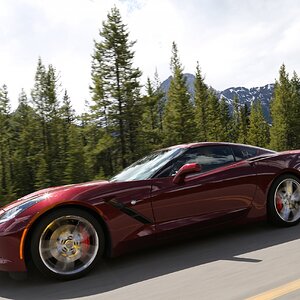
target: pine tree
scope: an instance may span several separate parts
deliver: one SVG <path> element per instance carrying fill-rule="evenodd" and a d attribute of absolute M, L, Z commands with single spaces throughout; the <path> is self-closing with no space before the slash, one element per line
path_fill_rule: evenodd
<path fill-rule="evenodd" d="M 247 144 L 248 142 L 247 138 L 248 134 L 249 126 L 249 116 L 250 114 L 249 109 L 246 103 L 240 107 L 239 112 L 240 117 L 239 118 L 240 122 L 238 130 L 238 142 L 240 143 Z"/>
<path fill-rule="evenodd" d="M 72 106 L 67 90 L 65 90 L 62 102 L 62 105 L 59 110 L 60 112 L 60 114 L 59 115 L 63 122 L 65 126 L 69 126 L 70 125 L 74 122 L 75 118 L 75 112 Z"/>
<path fill-rule="evenodd" d="M 159 125 L 160 135 L 160 139 L 162 139 L 163 127 L 163 114 L 165 102 L 165 94 L 161 89 L 161 82 L 159 78 L 157 70 L 156 70 L 154 74 L 154 86 L 155 94 L 158 100 L 158 114 L 159 122 L 158 120 Z"/>
<path fill-rule="evenodd" d="M 59 76 L 55 68 L 50 64 L 48 67 L 46 75 L 46 85 L 45 89 L 46 93 L 46 105 L 48 132 L 47 136 L 48 146 L 48 152 L 46 152 L 46 160 L 50 173 L 50 179 L 51 185 L 59 185 L 63 184 L 64 179 L 63 174 L 65 165 L 64 162 L 65 156 L 61 137 L 62 125 L 60 117 L 60 103 L 59 99 L 60 91 L 60 87 Z"/>
<path fill-rule="evenodd" d="M 94 150 L 100 137 L 99 133 L 100 129 L 96 126 L 98 125 L 93 122 L 93 115 L 89 112 L 88 114 L 87 112 L 82 114 L 79 118 L 82 135 L 83 143 L 83 148 L 85 167 L 84 167 L 86 175 L 89 180 L 92 180 L 99 171 L 99 163 L 97 159 L 96 155 L 94 155 Z"/>
<path fill-rule="evenodd" d="M 231 138 L 232 142 L 238 142 L 239 135 L 239 131 L 241 126 L 241 124 L 240 107 L 239 98 L 235 95 L 233 99 L 233 104 L 232 123 L 232 127 Z"/>
<path fill-rule="evenodd" d="M 105 74 L 104 69 L 104 65 L 105 63 L 102 57 L 103 48 L 101 44 L 95 42 L 95 46 L 92 63 L 92 70 L 91 74 L 92 78 L 92 85 L 90 86 L 90 90 L 92 95 L 92 99 L 93 103 L 90 108 L 91 112 L 93 115 L 93 119 L 100 127 L 104 127 L 108 133 L 111 126 L 109 118 L 109 107 L 111 107 L 111 102 L 105 94 L 105 90 L 104 86 L 106 82 L 104 78 Z"/>
<path fill-rule="evenodd" d="M 162 93 L 157 89 L 154 88 L 151 82 L 150 78 L 147 78 L 146 89 L 147 95 L 143 97 L 143 110 L 144 110 L 142 118 L 142 125 L 143 145 L 143 149 L 144 155 L 155 149 L 160 148 L 162 135 L 161 128 L 160 111 L 160 102 L 162 97 Z"/>
<path fill-rule="evenodd" d="M 59 133 L 60 143 L 62 146 L 62 151 L 64 155 L 68 150 L 68 141 L 67 143 L 68 135 L 68 131 L 70 126 L 74 123 L 75 119 L 75 112 L 73 108 L 72 107 L 71 103 L 67 90 L 65 90 L 62 102 L 62 106 L 60 107 L 58 112 L 59 120 Z"/>
<path fill-rule="evenodd" d="M 69 153 L 73 151 L 79 150 L 83 156 L 83 145 L 80 146 L 79 149 L 73 149 L 71 144 L 69 146 L 69 139 L 70 129 L 73 125 L 75 121 L 75 112 L 72 107 L 70 99 L 66 89 L 64 92 L 61 108 L 60 106 L 58 110 L 58 115 L 55 120 L 55 124 L 54 129 L 56 131 L 55 138 L 59 147 L 59 152 L 58 150 L 59 158 L 59 164 L 57 164 L 58 170 L 60 172 L 59 179 L 58 183 L 71 183 L 69 177 L 65 175 L 69 157 Z"/>
<path fill-rule="evenodd" d="M 7 86 L 3 85 L 0 89 L 0 201 L 5 203 L 11 201 L 14 197 L 13 175 L 12 154 L 12 149 L 11 140 L 12 134 L 11 129 L 10 106 L 10 102 L 8 96 Z"/>
<path fill-rule="evenodd" d="M 290 124 L 290 149 L 299 149 L 300 147 L 300 117 L 299 119 L 300 113 L 300 80 L 296 72 L 294 70 L 293 76 L 291 80 L 291 91 L 292 95 L 291 102 L 292 108 L 290 109 L 291 117 L 289 124 Z"/>
<path fill-rule="evenodd" d="M 46 188 L 50 186 L 51 186 L 51 182 L 49 178 L 49 169 L 46 160 L 45 155 L 41 150 L 41 152 L 37 154 L 36 158 L 37 164 L 36 174 L 35 181 L 35 187 L 37 190 L 40 189 Z"/>
<path fill-rule="evenodd" d="M 93 86 L 91 88 L 93 99 L 98 108 L 101 113 L 99 117 L 104 119 L 104 123 L 109 126 L 107 134 L 114 136 L 115 143 L 118 147 L 118 154 L 121 166 L 124 167 L 129 163 L 136 159 L 140 152 L 140 141 L 139 141 L 141 114 L 142 110 L 141 106 L 140 89 L 139 79 L 141 75 L 140 69 L 133 67 L 134 53 L 132 49 L 135 43 L 129 40 L 129 34 L 125 24 L 123 24 L 119 10 L 115 7 L 113 7 L 107 17 L 107 21 L 103 22 L 102 30 L 100 32 L 101 42 L 95 42 L 95 48 L 93 56 L 92 73 Z M 118 159 L 114 156 L 114 160 Z"/>
<path fill-rule="evenodd" d="M 208 91 L 207 108 L 207 125 L 206 123 L 207 130 L 207 135 L 208 141 L 222 141 L 223 129 L 221 125 L 220 104 L 217 96 L 213 90 L 212 89 Z"/>
<path fill-rule="evenodd" d="M 46 158 L 49 151 L 49 140 L 48 142 L 49 131 L 47 122 L 49 117 L 46 112 L 50 110 L 46 108 L 47 103 L 46 94 L 46 69 L 42 62 L 41 57 L 38 60 L 37 68 L 35 76 L 35 81 L 34 86 L 31 92 L 31 96 L 34 110 L 37 116 L 37 122 L 35 123 L 36 137 L 36 146 L 39 152 L 36 154 L 35 165 L 36 174 L 35 183 L 35 187 L 36 189 L 47 187 L 51 185 L 51 177 L 50 170 Z"/>
<path fill-rule="evenodd" d="M 199 65 L 199 62 L 197 62 L 195 78 L 194 85 L 195 97 L 194 95 L 195 109 L 195 120 L 197 132 L 197 137 L 198 141 L 207 141 L 208 139 L 207 126 L 207 110 L 208 88 L 206 84 L 204 83 L 204 79 L 202 76 Z"/>
<path fill-rule="evenodd" d="M 46 109 L 45 90 L 46 73 L 46 69 L 40 57 L 39 57 L 36 71 L 35 76 L 35 81 L 34 86 L 31 92 L 32 101 L 36 112 L 40 116 L 42 120 L 46 119 L 45 113 Z"/>
<path fill-rule="evenodd" d="M 66 166 L 64 172 L 64 179 L 66 183 L 76 183 L 86 181 L 87 179 L 85 171 L 85 164 L 83 150 L 83 144 L 79 129 L 76 125 L 71 124 L 68 128 L 68 149 L 66 155 Z"/>
<path fill-rule="evenodd" d="M 229 106 L 224 97 L 220 101 L 220 108 L 219 106 L 220 112 L 220 120 L 221 128 L 220 137 L 220 141 L 226 142 L 231 142 L 232 140 L 232 118 L 230 114 Z"/>
<path fill-rule="evenodd" d="M 113 142 L 107 143 L 105 147 L 97 147 L 98 143 L 102 144 L 103 140 L 114 140 L 113 136 L 116 131 L 116 121 L 111 116 L 110 109 L 112 106 L 112 101 L 106 96 L 108 95 L 104 87 L 106 83 L 104 79 L 105 74 L 103 71 L 104 69 L 102 57 L 102 49 L 100 44 L 95 43 L 95 47 L 92 64 L 92 80 L 93 84 L 90 88 L 92 95 L 92 100 L 93 104 L 90 107 L 90 111 L 89 115 L 82 116 L 83 124 L 85 124 L 84 131 L 86 135 L 85 140 L 85 161 L 87 169 L 87 177 L 92 179 L 101 174 L 105 177 L 109 177 L 115 173 L 115 169 L 118 169 L 119 162 L 116 167 L 114 163 L 117 159 L 115 153 L 118 152 L 118 146 L 115 146 Z M 105 156 L 105 160 L 103 160 L 103 156 Z"/>
<path fill-rule="evenodd" d="M 59 102 L 58 98 L 60 85 L 58 76 L 55 68 L 51 65 L 46 69 L 39 57 L 35 80 L 35 84 L 31 94 L 34 107 L 36 113 L 39 117 L 40 121 L 40 127 L 37 122 L 37 130 L 38 144 L 40 147 L 40 152 L 36 157 L 37 159 L 36 164 L 38 168 L 36 172 L 37 176 L 37 188 L 63 184 L 63 171 L 64 167 L 63 160 L 63 150 L 60 137 Z"/>
<path fill-rule="evenodd" d="M 102 177 L 105 178 L 110 177 L 113 173 L 118 171 L 121 169 L 118 161 L 112 160 L 112 158 L 118 149 L 114 143 L 114 138 L 107 132 L 106 128 L 102 128 L 94 120 L 92 113 L 83 113 L 80 118 L 81 124 L 80 126 L 82 134 L 85 168 L 85 173 L 86 177 L 90 180 Z"/>
<path fill-rule="evenodd" d="M 190 100 L 190 96 L 187 89 L 186 82 L 183 72 L 183 68 L 180 62 L 178 54 L 177 45 L 173 41 L 172 50 L 171 64 L 172 78 L 168 92 L 167 101 L 163 118 L 164 144 L 166 146 L 194 141 L 196 138 L 196 126 L 193 106 Z"/>
<path fill-rule="evenodd" d="M 12 138 L 13 144 L 13 153 L 14 185 L 18 196 L 23 196 L 34 191 L 35 173 L 34 163 L 36 154 L 35 141 L 36 132 L 35 131 L 35 127 L 36 117 L 31 107 L 29 106 L 26 93 L 22 90 L 19 96 L 19 104 L 17 109 L 12 116 L 12 129 L 14 133 Z"/>
<path fill-rule="evenodd" d="M 263 115 L 262 107 L 260 99 L 252 103 L 251 107 L 251 111 L 249 119 L 250 122 L 248 135 L 247 140 L 249 144 L 261 147 L 266 147 L 269 143 L 269 126 L 266 121 Z"/>
<path fill-rule="evenodd" d="M 292 89 L 288 74 L 285 68 L 284 63 L 279 70 L 279 80 L 275 82 L 274 97 L 271 103 L 272 126 L 270 130 L 270 147 L 275 150 L 280 151 L 286 150 L 292 147 L 291 142 L 291 137 L 295 134 L 291 130 L 291 124 L 295 121 L 293 108 L 294 109 L 292 93 Z"/>

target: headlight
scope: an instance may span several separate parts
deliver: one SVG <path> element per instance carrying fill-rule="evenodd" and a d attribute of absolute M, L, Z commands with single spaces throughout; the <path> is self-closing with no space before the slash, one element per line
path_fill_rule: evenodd
<path fill-rule="evenodd" d="M 49 196 L 46 194 L 43 195 L 38 197 L 33 198 L 14 207 L 10 209 L 0 216 L 0 224 L 12 219 L 25 210 L 39 202 L 47 198 Z"/>

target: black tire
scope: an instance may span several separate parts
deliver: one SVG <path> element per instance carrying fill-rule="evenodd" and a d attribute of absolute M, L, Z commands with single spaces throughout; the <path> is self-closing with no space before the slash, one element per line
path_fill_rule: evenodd
<path fill-rule="evenodd" d="M 288 194 L 292 193 L 295 188 L 300 189 L 300 180 L 295 176 L 291 174 L 286 174 L 277 178 L 273 183 L 270 189 L 268 196 L 267 205 L 267 209 L 268 219 L 272 224 L 283 227 L 288 227 L 296 225 L 300 222 L 300 200 L 292 202 L 288 195 Z M 290 182 L 292 185 L 291 192 L 285 191 L 288 190 L 287 185 Z M 283 195 L 283 197 L 280 196 Z"/>
<path fill-rule="evenodd" d="M 101 226 L 94 216 L 85 211 L 78 208 L 68 208 L 66 207 L 53 211 L 40 220 L 33 232 L 30 247 L 32 261 L 37 269 L 46 276 L 61 280 L 72 280 L 83 276 L 93 268 L 103 255 L 105 246 L 105 237 Z"/>

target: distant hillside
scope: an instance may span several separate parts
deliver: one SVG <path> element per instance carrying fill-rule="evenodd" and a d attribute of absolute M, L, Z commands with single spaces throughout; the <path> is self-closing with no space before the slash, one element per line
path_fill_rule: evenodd
<path fill-rule="evenodd" d="M 262 103 L 263 111 L 265 117 L 268 122 L 271 123 L 270 110 L 270 103 L 274 90 L 274 84 L 268 84 L 261 87 L 254 87 L 249 89 L 244 87 L 231 87 L 226 89 L 222 91 L 216 91 L 220 99 L 225 98 L 230 106 L 231 112 L 233 108 L 233 103 L 234 95 L 238 97 L 241 104 L 245 104 L 246 103 L 250 106 L 252 102 L 256 99 L 260 99 Z M 194 95 L 194 82 L 195 78 L 193 74 L 187 73 L 183 75 L 186 77 L 188 89 L 193 98 Z M 171 75 L 169 78 L 164 81 L 161 85 L 161 88 L 166 94 L 170 86 L 171 79 Z"/>
<path fill-rule="evenodd" d="M 186 78 L 188 90 L 191 95 L 194 96 L 194 84 L 195 76 L 192 74 L 187 73 L 183 75 L 186 77 L 184 78 Z M 172 77 L 173 76 L 169 76 L 166 80 L 162 82 L 161 87 L 161 88 L 166 94 L 169 89 L 170 85 L 170 84 Z"/>

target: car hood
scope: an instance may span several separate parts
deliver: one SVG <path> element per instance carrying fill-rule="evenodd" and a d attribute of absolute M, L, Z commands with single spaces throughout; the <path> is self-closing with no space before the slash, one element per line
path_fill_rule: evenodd
<path fill-rule="evenodd" d="M 289 150 L 287 151 L 278 152 L 281 154 L 300 154 L 300 150 Z"/>
<path fill-rule="evenodd" d="M 5 206 L 0 208 L 0 212 L 2 210 L 6 211 L 18 205 L 34 198 L 36 198 L 44 195 L 47 194 L 47 198 L 53 197 L 54 196 L 65 192 L 74 193 L 84 192 L 85 191 L 103 186 L 108 184 L 110 182 L 101 180 L 102 181 L 94 181 L 83 183 L 66 185 L 62 186 L 52 187 L 40 190 L 33 193 L 27 195 L 21 198 L 10 203 Z"/>

